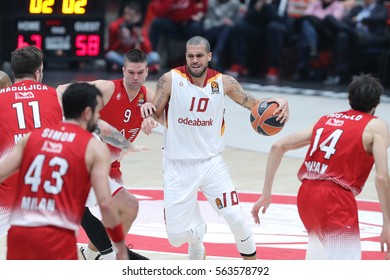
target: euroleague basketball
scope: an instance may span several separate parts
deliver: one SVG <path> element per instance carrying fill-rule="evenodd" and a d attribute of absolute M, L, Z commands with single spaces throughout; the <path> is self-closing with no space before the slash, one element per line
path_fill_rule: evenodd
<path fill-rule="evenodd" d="M 272 113 L 277 109 L 279 105 L 275 102 L 270 102 L 264 101 L 257 104 L 252 108 L 250 116 L 250 121 L 253 128 L 256 132 L 262 135 L 267 136 L 271 136 L 276 134 L 280 132 L 285 125 L 275 119 L 279 116 Z"/>

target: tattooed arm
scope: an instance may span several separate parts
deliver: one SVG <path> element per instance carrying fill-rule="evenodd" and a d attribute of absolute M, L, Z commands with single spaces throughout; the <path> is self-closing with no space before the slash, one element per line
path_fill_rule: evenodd
<path fill-rule="evenodd" d="M 223 85 L 225 93 L 229 97 L 238 104 L 249 110 L 250 110 L 258 103 L 264 101 L 275 102 L 280 105 L 274 113 L 275 114 L 280 114 L 277 120 L 281 120 L 282 122 L 286 122 L 288 118 L 289 112 L 288 103 L 286 99 L 282 97 L 257 99 L 243 89 L 236 79 L 231 76 L 227 75 L 223 75 Z"/>
<path fill-rule="evenodd" d="M 117 129 L 106 122 L 106 121 L 99 119 L 98 122 L 98 126 L 99 132 L 98 134 L 103 141 L 115 147 L 119 148 L 126 154 L 130 152 L 138 152 L 144 150 L 148 150 L 150 149 L 146 147 L 141 145 L 142 146 L 135 145 L 131 143 L 124 137 L 122 133 L 117 130 Z"/>
<path fill-rule="evenodd" d="M 159 119 L 162 115 L 169 100 L 171 93 L 171 89 L 172 79 L 171 72 L 168 72 L 161 76 L 157 83 L 153 103 L 155 107 L 155 111 L 152 114 L 145 118 L 142 124 L 142 129 L 144 133 L 148 135 L 152 133 L 153 128 L 157 127 Z"/>

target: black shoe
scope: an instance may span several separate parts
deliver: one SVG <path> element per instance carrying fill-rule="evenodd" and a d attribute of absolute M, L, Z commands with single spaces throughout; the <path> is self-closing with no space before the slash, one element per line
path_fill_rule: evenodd
<path fill-rule="evenodd" d="M 150 259 L 137 253 L 133 251 L 128 248 L 128 254 L 129 260 L 148 260 Z M 131 244 L 130 246 L 132 247 Z"/>

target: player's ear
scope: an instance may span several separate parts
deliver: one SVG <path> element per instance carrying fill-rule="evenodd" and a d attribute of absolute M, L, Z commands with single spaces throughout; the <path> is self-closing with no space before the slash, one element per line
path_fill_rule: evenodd
<path fill-rule="evenodd" d="M 40 79 L 40 69 L 39 68 L 35 70 L 34 73 L 34 79 L 38 82 L 42 81 Z"/>
<path fill-rule="evenodd" d="M 87 106 L 84 110 L 82 114 L 82 118 L 86 121 L 89 121 L 93 116 L 93 111 L 91 107 L 89 106 Z"/>

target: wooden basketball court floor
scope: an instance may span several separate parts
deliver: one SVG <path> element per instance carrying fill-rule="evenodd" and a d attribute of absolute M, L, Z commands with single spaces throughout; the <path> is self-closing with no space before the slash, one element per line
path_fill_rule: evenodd
<path fill-rule="evenodd" d="M 321 115 L 338 111 L 345 110 L 349 108 L 345 92 L 334 93 L 324 92 L 320 94 L 313 94 L 313 91 L 292 89 L 288 87 L 261 86 L 257 84 L 245 84 L 245 88 L 252 94 L 258 98 L 283 96 L 288 99 L 290 110 L 290 119 L 282 131 L 277 135 L 271 137 L 261 136 L 252 130 L 249 120 L 249 112 L 236 104 L 226 97 L 226 125 L 225 138 L 226 148 L 223 155 L 228 166 L 238 191 L 247 192 L 245 191 L 260 193 L 264 177 L 268 151 L 273 142 L 293 132 L 311 125 Z M 134 143 L 148 146 L 150 150 L 128 155 L 122 162 L 124 179 L 130 190 L 135 186 L 139 188 L 162 188 L 162 128 L 158 127 L 153 135 L 146 136 L 142 132 Z M 274 193 L 283 194 L 296 194 L 300 183 L 296 177 L 296 173 L 301 163 L 306 150 L 300 149 L 286 154 L 276 176 L 274 186 Z M 156 251 L 142 251 L 141 253 L 154 260 L 175 259 L 186 259 L 187 255 L 179 254 L 168 254 Z M 377 197 L 374 184 L 373 174 L 371 174 L 362 193 L 359 198 L 377 201 Z M 376 115 L 386 120 L 390 125 L 390 102 L 385 97 L 383 102 L 379 105 Z M 97 76 L 79 76 L 75 75 L 67 80 L 58 82 L 63 83 L 75 80 L 95 80 Z M 0 260 L 5 258 L 6 244 L 4 237 L 0 241 Z M 154 90 L 156 81 L 150 81 L 145 84 Z M 208 259 L 218 259 L 209 256 Z"/>

